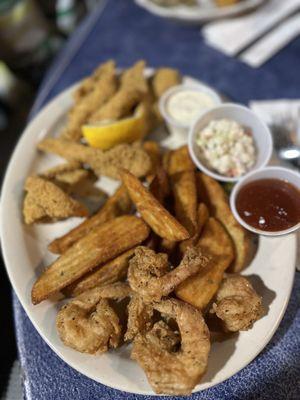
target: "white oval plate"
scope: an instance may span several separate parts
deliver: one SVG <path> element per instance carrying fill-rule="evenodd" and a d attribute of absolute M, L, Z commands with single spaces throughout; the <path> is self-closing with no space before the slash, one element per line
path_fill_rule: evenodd
<path fill-rule="evenodd" d="M 244 0 L 234 5 L 222 7 L 219 7 L 208 1 L 201 6 L 192 6 L 194 7 L 185 6 L 165 7 L 157 5 L 150 0 L 135 0 L 136 3 L 150 12 L 161 17 L 187 23 L 201 23 L 216 19 L 232 17 L 251 11 L 263 4 L 267 0 Z"/>
<path fill-rule="evenodd" d="M 11 159 L 6 174 L 2 190 L 0 217 L 1 221 L 0 232 L 5 263 L 10 280 L 17 295 L 28 316 L 39 333 L 56 354 L 72 367 L 86 376 L 105 385 L 124 391 L 140 394 L 153 394 L 142 369 L 134 361 L 130 360 L 130 346 L 124 346 L 118 350 L 99 356 L 84 355 L 64 346 L 56 333 L 55 320 L 60 304 L 49 299 L 36 306 L 31 305 L 31 287 L 42 269 L 55 259 L 47 250 L 47 244 L 56 237 L 61 235 L 80 222 L 78 218 L 52 224 L 44 224 L 28 227 L 22 223 L 22 214 L 23 184 L 29 174 L 43 170 L 58 162 L 58 158 L 51 155 L 39 154 L 36 149 L 36 145 L 43 137 L 55 135 L 59 130 L 72 103 L 72 87 L 65 91 L 48 104 L 28 126 L 20 139 Z M 260 237 L 259 246 L 255 259 L 243 274 L 253 277 L 254 285 L 262 297 L 267 314 L 254 325 L 253 329 L 235 336 L 223 342 L 213 343 L 207 372 L 202 381 L 195 389 L 196 392 L 213 386 L 227 379 L 239 371 L 255 358 L 272 337 L 284 314 L 291 291 L 295 269 L 296 239 L 295 235 L 276 238 Z M 100 179 L 100 187 L 111 193 L 117 186 L 108 179 Z M 195 84 L 195 80 L 186 77 L 185 82 Z M 172 147 L 176 144 L 173 137 Z"/>

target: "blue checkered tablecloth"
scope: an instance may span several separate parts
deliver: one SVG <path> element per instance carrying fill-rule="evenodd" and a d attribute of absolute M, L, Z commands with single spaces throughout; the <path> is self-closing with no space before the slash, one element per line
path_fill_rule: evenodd
<path fill-rule="evenodd" d="M 98 10 L 86 19 L 57 58 L 50 69 L 41 87 L 31 114 L 32 118 L 44 104 L 67 87 L 91 72 L 96 65 L 109 58 L 115 58 L 119 66 L 128 66 L 138 59 L 143 58 L 152 66 L 168 65 L 180 69 L 183 73 L 192 75 L 204 81 L 234 100 L 246 104 L 252 99 L 299 98 L 300 90 L 300 38 L 293 42 L 260 69 L 253 69 L 206 46 L 197 27 L 182 26 L 153 16 L 135 5 L 132 0 L 109 0 L 100 2 Z M 191 396 L 193 400 L 209 399 L 220 400 L 261 400 L 300 399 L 300 314 L 299 310 L 300 274 L 297 272 L 294 288 L 286 314 L 280 326 L 272 340 L 262 353 L 248 366 L 229 380 L 215 387 Z M 146 396 L 132 395 L 114 390 L 94 382 L 75 371 L 58 358 L 40 337 L 27 317 L 16 297 L 14 296 L 14 313 L 18 347 L 24 386 L 24 396 L 26 400 L 93 400 L 108 399 L 123 400 L 146 399 Z M 284 264 L 282 268 L 284 278 Z"/>

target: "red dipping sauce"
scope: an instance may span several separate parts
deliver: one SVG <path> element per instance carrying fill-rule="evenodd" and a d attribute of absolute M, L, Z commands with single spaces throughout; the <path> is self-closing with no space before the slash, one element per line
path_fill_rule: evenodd
<path fill-rule="evenodd" d="M 241 218 L 248 224 L 257 229 L 271 232 L 282 231 L 290 228 L 296 225 L 300 222 L 300 191 L 293 185 L 285 180 L 275 179 L 261 179 L 249 183 L 242 187 L 237 195 L 236 202 L 236 208 Z"/>

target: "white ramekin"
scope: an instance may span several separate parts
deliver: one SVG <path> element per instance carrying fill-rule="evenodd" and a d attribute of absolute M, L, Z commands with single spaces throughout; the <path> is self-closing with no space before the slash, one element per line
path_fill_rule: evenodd
<path fill-rule="evenodd" d="M 192 124 L 187 124 L 181 123 L 171 117 L 167 111 L 166 105 L 171 95 L 180 91 L 189 90 L 197 91 L 209 95 L 212 99 L 216 106 L 217 105 L 221 104 L 222 100 L 218 93 L 209 87 L 199 82 L 194 84 L 182 84 L 172 87 L 164 93 L 161 97 L 159 101 L 159 109 L 161 113 L 167 124 L 174 128 L 181 129 L 189 130 Z M 198 114 L 200 114 L 205 110 L 200 109 Z"/>
<path fill-rule="evenodd" d="M 242 177 L 229 177 L 219 174 L 201 161 L 197 155 L 197 151 L 196 136 L 198 132 L 206 127 L 211 120 L 227 119 L 231 119 L 250 130 L 255 142 L 256 150 L 256 162 L 249 172 L 255 170 L 265 167 L 268 163 L 271 157 L 273 149 L 273 142 L 270 130 L 266 124 L 252 111 L 248 108 L 239 104 L 225 103 L 202 113 L 190 129 L 188 137 L 188 145 L 190 154 L 194 162 L 200 170 L 217 180 L 227 182 L 236 182 Z"/>
<path fill-rule="evenodd" d="M 238 222 L 248 230 L 260 235 L 269 236 L 277 236 L 281 235 L 288 234 L 295 231 L 300 228 L 300 223 L 293 226 L 288 229 L 274 232 L 266 231 L 257 229 L 245 222 L 238 212 L 236 206 L 236 202 L 237 196 L 242 187 L 251 182 L 262 179 L 279 179 L 284 180 L 294 185 L 300 192 L 300 173 L 290 169 L 281 167 L 273 166 L 275 167 L 268 167 L 258 170 L 249 173 L 242 178 L 234 187 L 231 193 L 230 198 L 230 206 L 233 213 Z"/>

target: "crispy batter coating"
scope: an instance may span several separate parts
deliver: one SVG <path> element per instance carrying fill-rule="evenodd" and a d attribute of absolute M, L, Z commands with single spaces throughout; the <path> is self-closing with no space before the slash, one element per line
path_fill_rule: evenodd
<path fill-rule="evenodd" d="M 42 177 L 50 180 L 59 185 L 62 185 L 63 188 L 70 189 L 79 183 L 83 182 L 90 178 L 91 174 L 90 171 L 83 169 L 80 163 L 76 161 L 71 161 L 71 162 L 60 164 L 42 172 L 40 175 Z"/>
<path fill-rule="evenodd" d="M 81 97 L 77 96 L 77 101 L 74 105 L 69 114 L 67 124 L 65 128 L 61 133 L 61 137 L 66 139 L 78 141 L 82 136 L 81 127 L 85 122 L 87 122 L 91 115 L 106 103 L 108 102 L 110 98 L 114 95 L 117 89 L 117 78 L 115 72 L 115 64 L 113 61 L 109 61 L 102 65 L 98 73 L 98 78 L 93 81 L 93 89 L 86 92 L 84 96 Z M 86 81 L 84 87 L 90 87 L 90 83 Z"/>
<path fill-rule="evenodd" d="M 210 347 L 210 340 L 209 331 L 200 312 L 191 306 L 175 299 L 171 299 L 153 304 L 154 309 L 175 319 L 178 325 L 181 337 L 181 348 L 177 351 L 173 351 L 172 340 L 170 345 L 162 345 L 162 341 L 158 339 L 160 335 L 161 324 L 153 331 L 138 334 L 134 339 L 131 357 L 138 362 L 145 372 L 153 390 L 157 393 L 180 395 L 185 395 L 190 394 L 194 387 L 198 384 L 206 369 Z M 165 331 L 162 336 L 165 336 Z"/>
<path fill-rule="evenodd" d="M 32 300 L 33 304 L 37 304 L 63 289 L 97 267 L 99 264 L 104 263 L 112 259 L 126 251 L 143 242 L 149 234 L 149 229 L 145 223 L 139 218 L 127 215 L 116 218 L 101 225 L 91 231 L 77 242 L 49 266 L 35 282 L 32 289 Z"/>
<path fill-rule="evenodd" d="M 205 256 L 199 248 L 188 248 L 179 266 L 171 270 L 168 264 L 167 255 L 162 253 L 157 254 L 152 250 L 146 247 L 140 246 L 135 251 L 135 256 L 130 260 L 128 274 L 128 280 L 131 288 L 141 296 L 144 301 L 159 301 L 162 297 L 166 296 L 174 290 L 178 285 L 189 277 L 197 273 L 208 264 L 209 258 Z"/>
<path fill-rule="evenodd" d="M 62 254 L 76 242 L 83 237 L 89 233 L 89 232 L 102 224 L 119 216 L 130 213 L 132 207 L 132 203 L 124 186 L 121 186 L 111 197 L 107 199 L 106 203 L 100 208 L 98 212 L 91 217 L 87 219 L 80 224 L 64 235 L 56 239 L 49 244 L 48 249 L 52 252 L 58 254 Z"/>
<path fill-rule="evenodd" d="M 24 219 L 26 224 L 30 224 L 46 220 L 54 220 L 63 219 L 75 216 L 80 217 L 88 216 L 88 210 L 80 203 L 69 196 L 61 189 L 53 183 L 37 176 L 33 176 L 26 179 L 25 188 L 26 193 L 24 201 L 23 210 Z"/>
<path fill-rule="evenodd" d="M 132 340 L 139 333 L 143 333 L 147 331 L 152 327 L 153 323 L 152 319 L 154 311 L 152 305 L 148 304 L 143 301 L 142 297 L 136 293 L 132 295 L 129 305 L 128 303 L 128 317 L 127 330 L 125 336 L 125 340 L 128 341 Z"/>
<path fill-rule="evenodd" d="M 247 330 L 251 328 L 254 322 L 260 319 L 263 313 L 262 301 L 260 296 L 256 292 L 248 280 L 244 277 L 237 275 L 228 275 L 223 281 L 217 293 L 215 301 L 212 306 L 212 310 L 222 321 L 224 329 L 227 331 L 235 332 L 243 330 Z"/>
<path fill-rule="evenodd" d="M 234 242 L 236 256 L 234 261 L 230 267 L 230 272 L 238 272 L 244 268 L 248 261 L 250 253 L 250 235 L 236 220 L 233 215 L 230 208 L 227 194 L 219 183 L 212 178 L 202 173 L 197 173 L 197 180 L 199 192 L 199 196 L 208 207 L 210 212 L 210 215 L 216 218 L 222 223 Z"/>
<path fill-rule="evenodd" d="M 60 139 L 49 138 L 43 140 L 38 144 L 38 148 L 43 151 L 56 154 L 68 160 L 88 164 L 97 176 L 105 175 L 114 179 L 119 179 L 120 168 L 128 169 L 133 175 L 139 177 L 145 176 L 151 169 L 151 159 L 147 153 L 138 142 L 131 144 L 122 144 L 118 145 L 113 148 L 106 151 L 85 146 L 81 144 Z"/>
<path fill-rule="evenodd" d="M 119 319 L 116 313 L 106 299 L 121 299 L 129 296 L 131 292 L 129 286 L 125 283 L 114 284 L 95 288 L 85 292 L 72 300 L 60 310 L 57 316 L 56 323 L 58 333 L 64 344 L 78 351 L 92 354 L 105 352 L 111 347 L 116 348 L 120 342 L 122 330 Z"/>
<path fill-rule="evenodd" d="M 156 97 L 157 98 L 161 97 L 165 91 L 166 91 L 173 86 L 180 84 L 181 80 L 182 79 L 180 74 L 177 70 L 170 68 L 158 68 L 153 78 L 152 83 L 152 88 L 154 93 Z"/>
<path fill-rule="evenodd" d="M 121 84 L 120 88 L 114 96 L 110 100 L 91 115 L 89 121 L 92 122 L 97 122 L 109 120 L 117 120 L 131 114 L 134 108 L 142 101 L 149 90 L 147 81 L 144 75 L 145 61 L 139 61 L 132 67 L 124 71 L 121 77 Z"/>
<path fill-rule="evenodd" d="M 134 255 L 135 248 L 129 250 L 112 260 L 102 265 L 94 271 L 90 272 L 78 281 L 65 288 L 64 293 L 69 296 L 76 296 L 80 294 L 97 286 L 101 286 L 111 284 L 122 280 L 126 278 L 129 265 L 129 259 Z"/>

